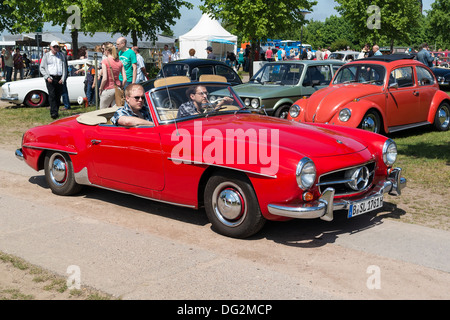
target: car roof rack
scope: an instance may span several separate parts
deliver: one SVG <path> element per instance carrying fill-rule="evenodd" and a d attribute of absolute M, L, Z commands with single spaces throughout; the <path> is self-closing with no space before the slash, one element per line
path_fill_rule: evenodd
<path fill-rule="evenodd" d="M 406 59 L 414 59 L 415 56 L 413 55 L 401 53 L 397 53 L 399 54 L 382 55 L 378 56 L 372 56 L 367 58 L 361 59 L 356 60 L 359 61 L 366 61 L 364 60 L 373 61 L 373 60 L 378 61 L 391 62 Z"/>

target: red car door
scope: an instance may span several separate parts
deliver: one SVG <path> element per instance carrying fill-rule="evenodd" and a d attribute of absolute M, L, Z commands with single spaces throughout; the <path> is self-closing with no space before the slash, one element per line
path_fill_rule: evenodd
<path fill-rule="evenodd" d="M 388 87 L 387 92 L 386 109 L 388 127 L 404 125 L 419 122 L 420 120 L 419 112 L 420 104 L 420 96 L 418 88 L 415 83 L 414 78 L 413 68 L 409 66 L 407 67 L 403 67 L 392 70 L 389 80 L 388 86 L 397 83 L 398 87 Z"/>
<path fill-rule="evenodd" d="M 433 74 L 429 70 L 424 67 L 416 66 L 417 81 L 418 83 L 420 99 L 420 106 L 419 110 L 420 116 L 420 121 L 426 121 L 429 113 L 430 106 L 434 96 L 438 90 L 435 81 Z"/>
<path fill-rule="evenodd" d="M 164 187 L 164 176 L 161 147 L 160 136 L 155 127 L 137 127 L 129 128 L 106 125 L 99 125 L 92 131 L 92 135 L 87 142 L 91 144 L 90 150 L 96 174 L 99 178 L 107 180 L 106 182 L 110 187 L 111 185 L 108 181 L 121 184 L 124 189 L 129 185 L 155 190 L 162 190 Z"/>

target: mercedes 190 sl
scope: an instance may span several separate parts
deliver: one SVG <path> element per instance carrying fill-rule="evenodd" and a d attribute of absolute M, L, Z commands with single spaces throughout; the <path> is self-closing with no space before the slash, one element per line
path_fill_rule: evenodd
<path fill-rule="evenodd" d="M 351 218 L 382 207 L 385 193 L 397 196 L 406 185 L 401 168 L 393 167 L 397 157 L 397 148 L 394 141 L 383 136 L 357 129 L 322 124 L 314 125 L 298 123 L 260 114 L 245 105 L 230 85 L 215 79 L 193 83 L 186 77 L 177 77 L 175 82 L 170 78 L 158 80 L 154 88 L 144 94 L 154 125 L 127 127 L 112 125 L 109 120 L 118 108 L 101 109 L 73 116 L 30 129 L 24 134 L 21 148 L 16 150 L 16 156 L 38 171 L 44 169 L 46 181 L 54 194 L 68 196 L 77 193 L 83 184 L 135 195 L 157 201 L 197 209 L 204 209 L 214 231 L 229 237 L 246 238 L 260 231 L 267 220 L 283 221 L 295 218 L 333 220 L 334 214 L 342 213 Z M 202 96 L 203 101 L 192 115 L 178 111 Z"/>

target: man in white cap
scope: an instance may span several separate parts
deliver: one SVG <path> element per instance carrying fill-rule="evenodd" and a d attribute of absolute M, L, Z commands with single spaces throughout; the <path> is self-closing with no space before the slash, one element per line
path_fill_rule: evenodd
<path fill-rule="evenodd" d="M 50 51 L 44 54 L 40 67 L 40 70 L 45 80 L 48 92 L 50 108 L 50 115 L 54 120 L 58 117 L 60 102 L 64 87 L 65 82 L 68 76 L 68 69 L 67 60 L 64 54 L 60 52 L 59 42 L 55 41 L 52 41 L 50 47 Z"/>

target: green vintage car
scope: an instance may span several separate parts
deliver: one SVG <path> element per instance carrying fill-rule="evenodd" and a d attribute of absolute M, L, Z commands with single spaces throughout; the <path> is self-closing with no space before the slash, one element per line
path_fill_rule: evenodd
<path fill-rule="evenodd" d="M 309 96 L 316 91 L 329 85 L 335 72 L 345 63 L 341 61 L 331 60 L 286 60 L 288 61 L 270 62 L 266 63 L 247 83 L 232 87 L 238 94 L 248 107 L 264 110 L 267 114 L 282 118 L 286 118 L 290 107 L 294 102 L 303 96 Z"/>

